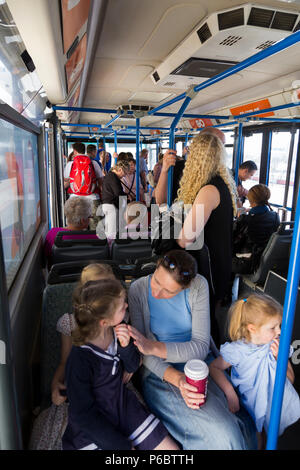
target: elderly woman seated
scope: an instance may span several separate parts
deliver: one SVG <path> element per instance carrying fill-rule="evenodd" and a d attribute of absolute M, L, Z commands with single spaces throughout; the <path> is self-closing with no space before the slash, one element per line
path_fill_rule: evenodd
<path fill-rule="evenodd" d="M 44 248 L 44 253 L 47 260 L 51 257 L 51 252 L 56 236 L 59 231 L 76 231 L 87 230 L 89 225 L 90 219 L 92 216 L 92 211 L 91 200 L 87 198 L 83 197 L 77 197 L 73 197 L 68 199 L 65 203 L 64 208 L 67 226 L 65 227 L 57 227 L 50 229 L 45 239 Z M 65 236 L 64 239 L 73 238 L 71 239 L 78 238 L 97 238 L 97 235 L 87 234 L 77 234 L 79 235 Z"/>

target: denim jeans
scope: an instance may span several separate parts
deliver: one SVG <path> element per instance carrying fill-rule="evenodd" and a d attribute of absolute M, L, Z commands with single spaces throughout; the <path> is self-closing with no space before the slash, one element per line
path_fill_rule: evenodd
<path fill-rule="evenodd" d="M 255 427 L 252 420 L 244 409 L 235 414 L 229 411 L 226 398 L 221 390 L 209 376 L 208 384 L 207 399 L 203 406 L 196 410 L 187 407 L 178 388 L 164 381 L 145 368 L 142 380 L 143 396 L 149 408 L 163 423 L 171 434 L 182 446 L 184 450 L 248 450 L 257 448 Z"/>

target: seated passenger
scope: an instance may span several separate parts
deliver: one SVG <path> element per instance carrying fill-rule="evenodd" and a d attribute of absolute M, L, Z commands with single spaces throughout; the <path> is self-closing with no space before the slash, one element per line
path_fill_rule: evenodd
<path fill-rule="evenodd" d="M 29 448 L 32 450 L 62 450 L 62 438 L 66 425 L 68 409 L 68 404 L 66 403 L 65 368 L 66 362 L 72 347 L 72 339 L 71 335 L 76 325 L 73 313 L 66 313 L 61 316 L 57 322 L 57 330 L 61 335 L 61 351 L 60 362 L 54 374 L 51 385 L 51 391 L 52 405 L 41 413 L 35 421 Z M 80 279 L 74 291 L 74 297 L 76 300 L 78 291 L 86 282 L 104 279 L 115 279 L 113 271 L 110 265 L 98 263 L 85 266 L 81 273 Z M 132 375 L 124 372 L 123 382 L 127 384 Z"/>
<path fill-rule="evenodd" d="M 197 267 L 194 258 L 183 250 L 172 250 L 158 261 L 156 271 L 151 275 L 140 278 L 131 284 L 128 297 L 129 311 L 132 326 L 128 325 L 129 332 L 134 339 L 135 344 L 143 355 L 143 364 L 141 380 L 143 397 L 150 410 L 161 419 L 171 434 L 182 446 L 184 450 L 241 449 L 254 448 L 255 433 L 251 435 L 251 424 L 253 432 L 253 424 L 230 411 L 224 394 L 212 379 L 208 379 L 208 390 L 206 403 L 199 410 L 199 405 L 204 402 L 203 395 L 197 392 L 197 388 L 187 383 L 183 370 L 185 363 L 191 359 L 198 359 L 209 362 L 210 333 L 209 291 L 206 279 L 197 273 Z"/>
<path fill-rule="evenodd" d="M 87 282 L 78 293 L 78 301 L 74 303 L 75 318 L 77 326 L 73 333 L 73 345 L 66 366 L 67 395 L 69 400 L 68 423 L 62 441 L 64 450 L 123 450 L 137 449 L 142 450 L 175 450 L 179 448 L 170 437 L 164 425 L 140 403 L 135 394 L 125 387 L 123 381 L 124 370 L 133 374 L 140 366 L 140 356 L 130 337 L 127 324 L 123 323 L 127 306 L 125 289 L 118 280 L 103 280 Z"/>
<path fill-rule="evenodd" d="M 64 209 L 67 224 L 66 227 L 55 227 L 49 230 L 46 236 L 44 244 L 44 253 L 47 260 L 51 260 L 51 252 L 56 236 L 59 231 L 76 231 L 81 230 L 83 231 L 88 229 L 92 212 L 91 200 L 86 198 L 76 197 L 72 197 L 65 202 Z M 73 239 L 94 238 L 98 237 L 95 235 L 89 235 L 81 234 L 83 235 L 64 236 L 63 239 Z"/>
<path fill-rule="evenodd" d="M 276 231 L 280 223 L 278 214 L 271 209 L 268 202 L 271 195 L 269 188 L 265 185 L 259 184 L 252 187 L 248 193 L 248 197 L 251 207 L 249 213 L 240 215 L 234 223 L 233 234 L 233 252 L 232 269 L 233 273 L 240 273 L 244 274 L 254 272 L 259 264 L 261 256 L 273 232 Z M 238 254 L 244 254 L 244 256 L 235 256 Z"/>
<path fill-rule="evenodd" d="M 210 375 L 225 393 L 229 408 L 232 413 L 236 413 L 240 407 L 240 402 L 244 405 L 254 420 L 258 434 L 259 449 L 263 449 L 264 439 L 269 427 L 272 398 L 275 381 L 276 365 L 279 347 L 280 335 L 280 326 L 282 319 L 282 307 L 277 301 L 266 295 L 251 294 L 248 298 L 241 299 L 234 303 L 230 310 L 230 317 L 229 334 L 232 342 L 227 342 L 221 346 L 221 355 L 210 364 Z M 283 433 L 285 429 L 300 418 L 300 402 L 298 394 L 292 385 L 294 381 L 294 373 L 290 362 L 288 362 L 284 391 L 284 395 L 279 430 L 279 436 Z M 227 378 L 223 371 L 231 367 L 231 383 Z"/>

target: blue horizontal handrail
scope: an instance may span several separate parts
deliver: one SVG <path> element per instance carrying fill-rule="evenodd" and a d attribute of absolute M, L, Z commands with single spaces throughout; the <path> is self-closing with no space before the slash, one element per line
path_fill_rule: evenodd
<path fill-rule="evenodd" d="M 65 106 L 57 105 L 53 105 L 54 110 L 76 111 L 83 112 L 92 112 L 106 114 L 112 114 L 117 113 L 115 109 L 96 108 L 78 107 Z M 193 119 L 209 118 L 212 119 L 229 119 L 229 116 L 212 115 L 190 114 L 184 114 L 183 117 Z M 177 113 L 162 113 L 157 112 L 153 113 L 155 116 L 166 117 L 176 117 Z M 134 111 L 127 111 L 127 115 L 134 115 Z M 126 115 L 122 117 L 126 119 Z M 144 115 L 148 117 L 148 114 Z"/>

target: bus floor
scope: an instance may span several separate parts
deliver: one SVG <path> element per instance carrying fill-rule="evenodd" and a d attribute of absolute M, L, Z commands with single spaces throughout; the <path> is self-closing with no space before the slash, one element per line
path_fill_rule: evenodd
<path fill-rule="evenodd" d="M 277 450 L 300 450 L 300 419 L 297 422 L 287 428 L 282 435 L 278 437 L 277 446 Z M 226 331 L 227 331 L 227 324 L 228 312 L 230 305 L 220 306 L 216 312 L 216 316 L 219 327 L 221 344 L 223 344 L 227 341 L 229 341 Z M 299 395 L 300 395 L 300 377 L 296 377 L 294 385 Z"/>

